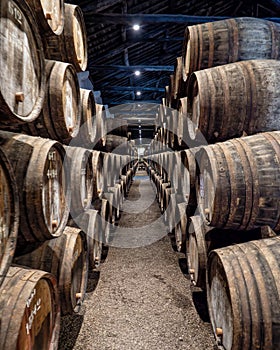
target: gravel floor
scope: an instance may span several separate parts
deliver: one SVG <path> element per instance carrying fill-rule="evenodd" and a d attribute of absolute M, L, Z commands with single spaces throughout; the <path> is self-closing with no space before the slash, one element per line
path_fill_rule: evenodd
<path fill-rule="evenodd" d="M 117 229 L 114 235 L 112 244 L 109 248 L 107 256 L 98 271 L 91 271 L 86 299 L 79 314 L 63 318 L 59 350 L 71 349 L 82 350 L 171 350 L 175 349 L 208 350 L 215 349 L 214 340 L 205 307 L 205 295 L 201 292 L 190 287 L 190 283 L 185 272 L 185 260 L 183 254 L 174 251 L 172 244 L 172 237 L 165 234 L 166 230 L 162 220 L 158 206 L 154 199 L 155 195 L 147 176 L 143 173 L 138 173 L 135 178 L 128 197 L 124 205 L 119 227 L 125 227 L 125 233 L 119 241 Z M 135 248 L 120 248 L 122 241 L 129 236 L 129 231 L 133 237 L 129 245 Z M 149 225 L 143 225 L 144 221 Z"/>

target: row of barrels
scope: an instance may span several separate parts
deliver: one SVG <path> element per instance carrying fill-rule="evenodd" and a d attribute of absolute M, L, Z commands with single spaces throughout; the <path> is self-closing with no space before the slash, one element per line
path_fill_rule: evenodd
<path fill-rule="evenodd" d="M 202 143 L 212 143 L 224 141 L 230 138 L 253 134 L 260 132 L 279 130 L 279 98 L 277 94 L 279 78 L 279 50 L 280 24 L 263 19 L 242 17 L 238 18 L 190 26 L 186 27 L 182 56 L 177 58 L 174 68 L 174 74 L 170 76 L 170 84 L 166 88 L 166 93 L 158 113 L 157 122 L 158 132 L 155 139 L 155 151 L 164 151 L 165 146 L 174 149 L 190 148 Z M 256 34 L 259 39 L 256 44 Z"/>
<path fill-rule="evenodd" d="M 278 329 L 280 310 L 274 303 L 278 299 L 280 265 L 278 261 L 280 245 L 279 235 L 280 229 L 280 185 L 279 181 L 280 167 L 280 131 L 273 131 L 229 140 L 205 146 L 177 151 L 151 154 L 145 160 L 149 175 L 154 185 L 163 215 L 170 232 L 174 232 L 177 248 L 186 254 L 189 275 L 193 284 L 207 292 L 208 309 L 212 326 L 217 343 L 224 349 L 254 349 L 263 348 L 276 349 L 280 341 Z"/>
<path fill-rule="evenodd" d="M 0 269 L 0 318 L 1 322 L 0 339 L 0 349 L 32 349 L 40 346 L 44 349 L 57 349 L 60 316 L 78 311 L 86 291 L 87 272 L 100 264 L 103 245 L 110 244 L 110 227 L 120 215 L 122 201 L 127 193 L 137 166 L 132 157 L 63 145 L 53 140 L 13 133 L 1 130 L 0 135 L 1 152 L 0 172 L 1 246 Z"/>

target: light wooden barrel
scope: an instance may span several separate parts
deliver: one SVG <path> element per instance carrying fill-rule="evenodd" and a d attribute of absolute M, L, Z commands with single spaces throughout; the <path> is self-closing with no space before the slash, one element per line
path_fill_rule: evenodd
<path fill-rule="evenodd" d="M 212 228 L 204 224 L 200 216 L 198 215 L 190 217 L 190 226 L 189 224 L 186 245 L 186 253 L 190 277 L 192 284 L 206 291 L 206 277 L 208 254 L 214 249 L 225 247 L 235 244 L 242 243 L 258 239 L 269 238 L 275 236 L 275 233 L 267 226 L 263 226 L 259 229 L 248 231 L 225 230 Z"/>
<path fill-rule="evenodd" d="M 187 207 L 187 203 L 185 202 L 180 202 L 176 203 L 174 234 L 175 236 L 175 241 L 177 249 L 178 252 L 182 252 L 185 253 L 186 251 L 187 230 L 188 222 Z M 178 197 L 177 200 L 178 202 Z"/>
<path fill-rule="evenodd" d="M 101 104 L 96 103 L 95 106 L 95 115 L 96 125 L 97 141 L 95 144 L 95 149 L 99 149 L 105 146 L 106 145 L 106 141 L 107 135 L 106 137 L 107 131 L 106 117 L 105 110 L 105 106 Z"/>
<path fill-rule="evenodd" d="M 185 149 L 187 148 L 191 148 L 193 147 L 192 142 L 189 135 L 189 129 L 191 129 L 191 117 L 192 115 L 188 97 L 182 97 L 178 102 L 178 116 L 177 131 L 176 131 L 178 142 L 178 147 Z"/>
<path fill-rule="evenodd" d="M 78 135 L 73 141 L 73 145 L 81 147 L 90 148 L 94 146 L 95 142 L 97 142 L 97 128 L 96 117 L 94 116 L 95 112 L 95 102 L 92 90 L 80 89 L 81 103 L 81 122 Z"/>
<path fill-rule="evenodd" d="M 280 266 L 279 259 L 280 237 L 266 239 L 240 244 L 217 250 L 211 251 L 208 261 L 207 285 L 208 307 L 213 330 L 218 343 L 226 350 L 235 349 L 278 349 L 280 342 L 279 326 L 280 322 L 280 299 L 279 294 L 280 284 Z"/>
<path fill-rule="evenodd" d="M 1 288 L 0 299 L 0 319 L 1 323 L 0 334 L 0 348 L 7 350 L 14 350 L 27 349 L 25 350 L 39 349 L 46 350 L 57 349 L 58 343 L 60 324 L 60 309 L 59 298 L 56 280 L 54 276 L 46 272 L 19 267 L 10 267 L 3 284 Z"/>
<path fill-rule="evenodd" d="M 30 9 L 24 1 L 14 0 L 2 0 L 0 10 L 0 47 L 1 45 L 0 58 L 1 75 L 0 84 L 0 97 L 1 127 L 12 128 L 18 125 L 35 120 L 39 115 L 43 105 L 45 93 L 46 83 L 45 64 L 42 44 L 35 19 Z"/>
<path fill-rule="evenodd" d="M 189 135 L 194 138 L 199 130 L 204 136 L 208 142 L 224 141 L 230 138 L 242 136 L 244 131 L 247 135 L 254 134 L 258 132 L 271 131 L 280 129 L 280 100 L 278 92 L 280 79 L 280 61 L 272 60 L 253 60 L 249 61 L 238 62 L 218 67 L 207 69 L 193 73 L 189 82 L 189 95 L 192 112 L 192 128 Z"/>
<path fill-rule="evenodd" d="M 0 147 L 0 218 L 1 216 L 0 225 L 0 287 L 2 283 L 10 265 L 15 251 L 18 232 L 20 214 L 19 213 L 19 200 L 18 191 L 14 174 L 11 166 L 6 155 Z"/>
<path fill-rule="evenodd" d="M 19 234 L 17 244 L 23 249 L 31 247 L 31 243 L 53 238 L 59 236 L 63 231 L 68 219 L 70 199 L 70 188 L 68 178 L 68 162 L 65 156 L 65 151 L 61 144 L 56 141 L 8 132 L 0 131 L 0 137 L 1 147 L 9 159 L 15 175 L 17 185 L 19 189 L 20 207 L 20 221 Z"/>
<path fill-rule="evenodd" d="M 102 196 L 103 191 L 104 193 L 104 185 L 105 187 L 104 178 L 104 168 L 103 157 L 102 152 L 94 150 L 92 152 L 92 157 L 93 177 L 93 193 L 92 198 L 94 199 L 103 197 Z"/>
<path fill-rule="evenodd" d="M 103 242 L 103 237 L 101 217 L 99 211 L 94 209 L 88 209 L 81 214 L 75 218 L 75 224 L 74 226 L 82 230 L 86 235 L 88 258 L 89 270 L 96 268 L 100 265 L 101 261 Z M 98 202 L 101 203 L 101 201 Z"/>
<path fill-rule="evenodd" d="M 86 28 L 81 8 L 79 6 L 65 3 L 64 27 L 62 34 L 58 36 L 44 37 L 44 49 L 47 60 L 48 59 L 65 62 L 72 64 L 77 72 L 85 71 L 86 70 L 88 58 L 87 53 L 87 39 Z"/>
<path fill-rule="evenodd" d="M 77 74 L 74 68 L 71 64 L 56 61 L 46 60 L 46 69 L 48 80 L 48 84 L 46 97 L 43 109 L 39 117 L 34 122 L 28 124 L 28 132 L 35 136 L 39 136 L 56 140 L 66 144 L 70 143 L 72 139 L 78 135 L 81 118 L 81 105 L 79 84 Z"/>
<path fill-rule="evenodd" d="M 70 175 L 71 197 L 71 204 L 70 215 L 74 218 L 80 214 L 85 210 L 90 208 L 93 196 L 94 175 L 93 170 L 93 165 L 92 158 L 93 154 L 91 151 L 81 147 L 72 147 L 68 146 L 66 149 L 66 154 L 70 161 L 69 169 Z"/>
<path fill-rule="evenodd" d="M 19 265 L 27 266 L 33 269 L 39 269 L 53 274 L 56 278 L 58 282 L 58 286 L 60 297 L 61 311 L 62 315 L 72 314 L 79 311 L 86 292 L 88 268 L 88 260 L 87 241 L 86 236 L 80 229 L 72 227 L 66 226 L 63 233 L 60 237 L 46 241 L 40 247 L 29 253 L 15 258 L 14 262 Z"/>
<path fill-rule="evenodd" d="M 30 7 L 33 13 L 35 13 L 38 29 L 42 37 L 59 35 L 62 33 L 64 26 L 64 20 L 65 6 L 63 0 L 56 0 L 52 1 L 46 0 L 25 0 Z"/>
<path fill-rule="evenodd" d="M 245 60 L 256 59 L 280 59 L 280 49 L 279 45 L 280 35 L 280 24 L 258 18 L 242 17 L 190 26 L 186 27 L 182 58 L 183 56 L 184 73 L 187 78 L 192 72 L 212 67 Z"/>
<path fill-rule="evenodd" d="M 106 192 L 108 188 L 109 187 L 113 187 L 118 180 L 119 180 L 120 172 L 120 165 L 118 166 L 117 162 L 117 158 L 121 158 L 119 157 L 121 156 L 110 153 L 107 153 L 103 152 L 102 154 L 103 160 L 103 165 L 104 181 Z"/>
<path fill-rule="evenodd" d="M 199 160 L 199 174 L 197 178 L 197 196 L 200 212 L 206 224 L 215 227 L 228 229 L 244 230 L 253 229 L 265 225 L 267 225 L 277 232 L 280 232 L 280 180 L 279 176 L 280 166 L 280 130 L 275 132 L 263 133 L 238 139 L 234 139 L 225 142 L 207 146 L 202 149 Z"/>

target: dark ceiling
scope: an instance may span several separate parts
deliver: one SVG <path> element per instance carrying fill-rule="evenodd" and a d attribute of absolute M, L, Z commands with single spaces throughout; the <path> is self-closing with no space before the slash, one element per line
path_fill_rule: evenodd
<path fill-rule="evenodd" d="M 241 16 L 274 17 L 280 14 L 280 0 L 262 0 L 256 1 L 246 0 L 242 1 L 226 0 L 219 1 L 191 0 L 70 0 L 66 2 L 79 5 L 83 12 L 87 30 L 88 46 L 88 66 L 89 76 L 95 91 L 100 91 L 103 104 L 110 107 L 133 102 L 134 113 L 132 117 L 137 120 L 136 107 L 142 103 L 161 103 L 165 86 L 169 84 L 169 77 L 173 73 L 176 58 L 182 55 L 182 44 L 186 26 L 195 24 L 181 15 L 237 17 Z M 136 23 L 140 23 L 140 30 L 136 31 L 131 27 Z M 135 75 L 136 69 L 141 72 L 140 76 Z M 141 95 L 137 96 L 137 91 L 141 92 Z M 127 106 L 126 113 L 130 110 Z"/>

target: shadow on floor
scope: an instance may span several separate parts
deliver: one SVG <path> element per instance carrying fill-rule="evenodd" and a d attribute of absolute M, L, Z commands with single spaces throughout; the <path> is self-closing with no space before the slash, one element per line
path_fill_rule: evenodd
<path fill-rule="evenodd" d="M 100 276 L 100 271 L 94 270 L 90 271 L 89 270 L 87 285 L 86 293 L 90 293 L 94 291 L 96 288 L 97 287 Z"/>
<path fill-rule="evenodd" d="M 65 316 L 61 318 L 61 328 L 59 341 L 58 350 L 70 350 L 74 348 L 76 341 L 83 323 L 84 316 L 82 315 L 77 314 L 75 315 Z"/>
<path fill-rule="evenodd" d="M 193 291 L 192 294 L 193 302 L 197 312 L 202 320 L 202 321 L 206 322 L 210 322 L 210 320 L 207 305 L 207 298 L 206 291 L 200 291 Z"/>

